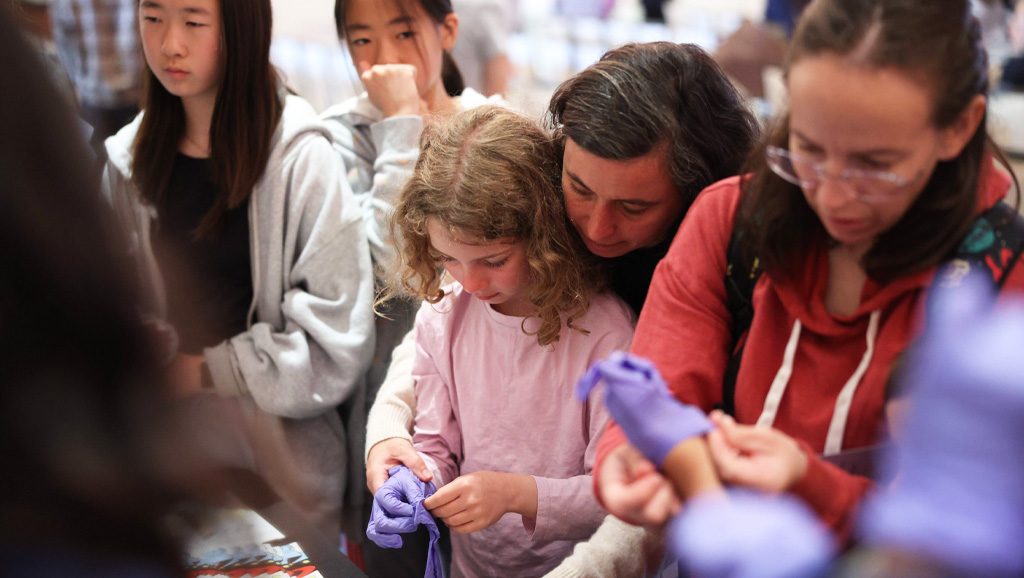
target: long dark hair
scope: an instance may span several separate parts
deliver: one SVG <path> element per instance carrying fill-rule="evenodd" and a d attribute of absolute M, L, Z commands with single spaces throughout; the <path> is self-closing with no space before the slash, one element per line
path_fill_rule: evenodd
<path fill-rule="evenodd" d="M 444 51 L 441 72 L 441 79 L 446 92 L 451 96 L 461 95 L 465 88 L 465 84 L 459 68 L 448 51 Z M 417 2 L 436 24 L 442 24 L 446 16 L 455 12 L 450 0 L 412 0 Z M 352 0 L 336 0 L 334 14 L 338 38 L 344 40 L 347 27 L 346 12 Z M 396 2 L 403 12 L 407 12 L 405 2 L 411 0 L 386 0 Z M 373 0 L 379 2 L 384 0 Z"/>
<path fill-rule="evenodd" d="M 273 135 L 282 114 L 283 104 L 276 72 L 269 60 L 272 21 L 271 0 L 219 0 L 221 7 L 224 71 L 216 99 L 210 130 L 211 170 L 218 192 L 214 205 L 201 221 L 197 233 L 203 235 L 216 231 L 225 212 L 245 202 L 265 170 L 270 154 Z M 144 115 L 133 145 L 132 177 L 144 198 L 153 203 L 159 201 L 166 191 L 185 126 L 184 112 L 181 99 L 169 93 L 148 68 L 145 74 L 143 102 Z"/>
<path fill-rule="evenodd" d="M 654 42 L 641 44 L 629 44 L 607 52 L 599 61 L 559 86 L 552 97 L 548 112 L 548 122 L 561 143 L 566 136 L 588 152 L 602 158 L 617 160 L 636 159 L 666 144 L 667 163 L 674 185 L 684 200 L 684 213 L 700 191 L 717 181 L 737 174 L 759 135 L 759 126 L 738 92 L 710 56 L 696 45 Z"/>
<path fill-rule="evenodd" d="M 969 0 L 820 0 L 807 7 L 792 38 L 785 70 L 804 58 L 822 54 L 857 55 L 857 64 L 865 67 L 896 69 L 922 81 L 933 94 L 932 125 L 940 129 L 952 126 L 977 95 L 986 95 L 989 81 L 987 56 L 981 42 L 980 26 L 971 13 Z M 919 196 L 897 224 L 880 235 L 862 261 L 869 278 L 882 283 L 932 267 L 954 250 L 976 219 L 977 190 L 991 153 L 1009 169 L 1009 163 L 987 135 L 985 119 L 957 158 L 939 163 Z M 749 260 L 756 254 L 766 270 L 791 274 L 808 246 L 829 240 L 822 224 L 805 200 L 800 189 L 772 173 L 764 157 L 768 144 L 786 148 L 789 140 L 789 115 L 776 123 L 765 142 L 753 153 L 746 171 L 753 174 L 745 180 L 737 225 L 744 241 L 743 250 Z"/>

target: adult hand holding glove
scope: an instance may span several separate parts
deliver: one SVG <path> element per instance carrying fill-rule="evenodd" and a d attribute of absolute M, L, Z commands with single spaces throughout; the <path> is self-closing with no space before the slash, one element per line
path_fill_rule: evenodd
<path fill-rule="evenodd" d="M 577 398 L 585 400 L 602 379 L 605 383 L 605 404 L 614 420 L 622 427 L 630 442 L 648 459 L 660 467 L 668 454 L 676 445 L 691 438 L 706 435 L 714 426 L 700 408 L 682 403 L 672 396 L 654 364 L 645 358 L 622 352 L 614 352 L 608 359 L 594 363 L 577 385 Z"/>

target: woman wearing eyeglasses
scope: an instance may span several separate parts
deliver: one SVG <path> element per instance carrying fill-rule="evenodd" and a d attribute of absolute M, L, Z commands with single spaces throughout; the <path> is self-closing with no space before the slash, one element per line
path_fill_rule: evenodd
<path fill-rule="evenodd" d="M 707 439 L 717 471 L 723 482 L 798 495 L 844 538 L 862 495 L 873 486 L 868 479 L 846 473 L 818 456 L 876 444 L 885 424 L 885 387 L 892 365 L 919 328 L 915 320 L 938 266 L 962 243 L 982 212 L 1006 196 L 1011 180 L 993 166 L 1002 156 L 986 135 L 987 62 L 968 0 L 821 0 L 809 5 L 795 31 L 786 64 L 790 107 L 749 162 L 747 175 L 723 181 L 705 190 L 694 203 L 667 256 L 658 267 L 637 327 L 633 352 L 654 360 L 676 398 L 709 411 L 723 401 L 723 377 L 734 350 L 733 322 L 726 285 L 730 241 L 735 242 L 745 268 L 758 263 L 763 271 L 752 293 L 753 314 L 735 382 L 734 416 L 711 413 L 717 428 Z M 679 508 L 679 499 L 661 492 L 653 466 L 628 445 L 621 429 L 612 423 L 599 446 L 595 477 L 599 498 L 614 515 L 639 524 L 658 524 Z M 1024 267 L 1010 268 L 1003 288 L 1024 288 Z"/>

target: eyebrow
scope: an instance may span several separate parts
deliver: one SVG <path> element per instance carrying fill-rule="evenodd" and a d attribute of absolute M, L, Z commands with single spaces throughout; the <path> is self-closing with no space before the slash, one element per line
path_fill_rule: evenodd
<path fill-rule="evenodd" d="M 501 251 L 477 258 L 475 261 L 484 261 L 500 257 L 503 257 L 511 253 L 514 248 L 515 247 L 511 247 L 502 251 Z M 431 247 L 436 254 L 440 255 L 438 256 L 454 259 L 450 256 L 432 246 Z"/>
<path fill-rule="evenodd" d="M 405 24 L 410 26 L 414 23 L 414 19 L 410 16 L 404 15 L 405 16 L 400 16 L 390 21 L 386 26 L 393 26 L 399 24 Z M 355 23 L 346 26 L 346 30 L 350 32 L 359 31 L 364 31 L 372 29 L 369 25 L 360 23 Z"/>
<path fill-rule="evenodd" d="M 211 13 L 206 8 L 194 7 L 185 7 L 182 11 L 188 14 L 193 14 L 208 15 Z M 143 0 L 140 4 L 141 8 L 160 9 L 165 8 L 160 4 L 152 0 Z"/>
<path fill-rule="evenodd" d="M 659 202 L 639 199 L 613 199 L 613 201 L 623 203 L 638 205 L 647 207 L 657 205 Z M 579 177 L 567 169 L 564 171 L 577 186 L 594 195 L 594 193 Z"/>
<path fill-rule="evenodd" d="M 855 151 L 849 154 L 855 157 L 886 156 L 890 156 L 903 157 L 907 155 L 906 151 L 900 149 L 886 148 L 878 148 L 861 151 Z M 795 136 L 809 144 L 820 146 L 817 142 L 796 130 L 790 129 Z"/>

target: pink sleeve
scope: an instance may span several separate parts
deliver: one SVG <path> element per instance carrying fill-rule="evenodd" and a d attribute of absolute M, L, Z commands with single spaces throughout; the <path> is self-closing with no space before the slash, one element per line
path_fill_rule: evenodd
<path fill-rule="evenodd" d="M 417 349 L 413 369 L 413 376 L 416 381 L 416 410 L 413 439 L 414 448 L 423 458 L 427 466 L 435 475 L 434 483 L 439 487 L 457 478 L 462 455 L 461 431 L 456 420 L 454 408 L 451 401 L 450 388 L 437 369 L 434 359 L 429 350 L 432 332 L 430 327 L 421 326 L 417 319 Z"/>
<path fill-rule="evenodd" d="M 556 479 L 533 476 L 537 484 L 538 494 L 537 517 L 534 521 L 523 517 L 524 527 L 532 540 L 581 540 L 590 538 L 608 514 L 598 502 L 593 491 L 593 469 L 598 445 L 610 417 L 603 403 L 603 392 L 591 396 L 586 403 L 586 429 L 588 442 L 584 457 L 584 474 L 565 479 Z M 629 329 L 610 334 L 596 344 L 588 354 L 588 365 L 593 362 L 605 358 L 615 350 L 628 350 L 633 332 Z M 580 376 L 572 377 L 573 383 Z"/>

